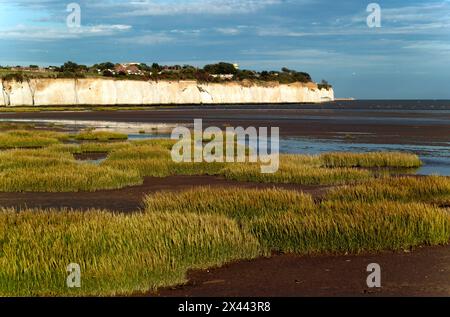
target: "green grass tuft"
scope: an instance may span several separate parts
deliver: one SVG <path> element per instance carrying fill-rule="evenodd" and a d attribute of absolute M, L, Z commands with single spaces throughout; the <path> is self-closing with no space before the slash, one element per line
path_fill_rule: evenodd
<path fill-rule="evenodd" d="M 46 149 L 39 150 L 11 150 L 0 153 L 0 192 L 64 192 L 93 191 L 101 189 L 116 189 L 134 185 L 142 184 L 143 180 L 136 171 L 123 171 L 103 166 L 98 166 L 87 163 L 81 163 L 76 161 L 71 153 L 64 151 L 54 151 Z"/>
<path fill-rule="evenodd" d="M 0 254 L 0 296 L 48 296 L 117 295 L 154 290 L 160 287 L 184 283 L 187 269 L 204 269 L 240 259 L 250 259 L 259 255 L 259 244 L 255 238 L 239 229 L 235 221 L 219 216 L 171 213 L 123 215 L 99 211 L 82 212 L 25 210 L 18 213 L 11 210 L 0 210 L 0 240 L 2 246 Z M 66 267 L 71 263 L 78 263 L 81 267 L 81 288 L 70 289 L 66 287 Z"/>
<path fill-rule="evenodd" d="M 150 195 L 145 199 L 147 213 L 157 213 L 169 211 L 227 216 L 238 221 L 243 228 L 257 237 L 266 252 L 274 251 L 291 252 L 302 254 L 325 253 L 358 253 L 366 251 L 399 250 L 422 245 L 430 245 L 447 244 L 450 239 L 450 211 L 421 203 L 410 203 L 386 201 L 368 202 L 325 201 L 314 203 L 310 196 L 293 191 L 279 190 L 218 189 L 200 188 L 178 193 L 159 193 Z"/>
<path fill-rule="evenodd" d="M 346 186 L 333 189 L 327 196 L 328 200 L 373 202 L 381 200 L 386 200 L 408 202 L 425 202 L 445 205 L 450 206 L 450 177 L 432 176 L 426 177 L 407 177 L 375 179 L 356 186 Z"/>
<path fill-rule="evenodd" d="M 127 140 L 128 136 L 125 134 L 113 132 L 101 131 L 84 131 L 86 132 L 81 132 L 75 135 L 74 138 L 79 141 L 94 141 L 105 142 L 115 140 Z"/>
<path fill-rule="evenodd" d="M 382 168 L 380 167 L 401 168 L 416 168 L 421 167 L 422 163 L 417 155 L 413 154 L 397 152 L 382 152 L 360 153 L 334 152 L 336 153 L 328 153 L 320 155 L 320 159 L 324 167 L 357 167 L 368 168 L 375 167 Z"/>
<path fill-rule="evenodd" d="M 55 144 L 60 143 L 61 140 L 58 135 L 52 133 L 42 132 L 16 131 L 11 132 L 0 133 L 0 149 L 26 148 L 40 148 L 48 146 Z"/>
<path fill-rule="evenodd" d="M 253 189 L 229 188 L 219 188 L 201 187 L 182 192 L 161 192 L 149 195 L 144 199 L 146 212 L 163 212 L 168 211 L 204 214 L 221 214 L 239 220 L 257 218 L 266 214 L 279 215 L 277 214 L 291 210 L 314 210 L 314 203 L 311 196 L 300 192 L 278 189 L 267 189 L 263 190 Z"/>

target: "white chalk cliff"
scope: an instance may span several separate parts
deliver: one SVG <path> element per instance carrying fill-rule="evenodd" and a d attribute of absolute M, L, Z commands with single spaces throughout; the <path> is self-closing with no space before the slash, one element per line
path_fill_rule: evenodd
<path fill-rule="evenodd" d="M 258 84 L 233 82 L 225 83 L 199 83 L 195 81 L 142 81 L 118 80 L 98 78 L 89 79 L 32 79 L 21 82 L 2 80 L 0 84 L 0 106 L 34 106 L 87 105 L 146 105 L 169 104 L 234 104 L 241 103 L 245 104 L 272 103 L 320 103 L 334 100 L 334 89 L 318 89 L 317 85 L 312 83 L 304 84 L 300 83 L 288 84 L 268 83 Z"/>

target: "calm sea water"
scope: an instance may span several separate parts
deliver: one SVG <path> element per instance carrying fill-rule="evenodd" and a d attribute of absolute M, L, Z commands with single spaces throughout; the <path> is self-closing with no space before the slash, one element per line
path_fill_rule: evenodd
<path fill-rule="evenodd" d="M 434 146 L 412 145 L 386 144 L 354 143 L 347 143 L 342 141 L 322 139 L 288 138 L 280 139 L 280 150 L 282 153 L 301 154 L 319 154 L 327 152 L 362 152 L 385 151 L 398 151 L 417 154 L 423 162 L 424 166 L 414 172 L 420 175 L 433 175 L 431 174 L 450 176 L 450 142 L 448 146 Z"/>

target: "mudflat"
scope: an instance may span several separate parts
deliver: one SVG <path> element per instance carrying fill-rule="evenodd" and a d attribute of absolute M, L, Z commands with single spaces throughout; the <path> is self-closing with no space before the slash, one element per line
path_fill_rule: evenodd
<path fill-rule="evenodd" d="M 0 119 L 61 120 L 81 120 L 104 121 L 150 123 L 167 123 L 192 124 L 194 119 L 203 119 L 204 124 L 222 127 L 229 126 L 279 127 L 281 136 L 287 137 L 291 136 L 316 138 L 339 139 L 351 142 L 383 143 L 396 144 L 448 144 L 450 132 L 450 113 L 447 108 L 449 104 L 445 102 L 438 103 L 431 109 L 424 111 L 426 105 L 425 100 L 422 104 L 423 109 L 416 104 L 407 107 L 401 108 L 396 101 L 382 101 L 360 102 L 356 101 L 315 105 L 265 105 L 217 106 L 185 106 L 150 108 L 148 110 L 114 111 L 50 112 L 15 113 L 0 113 Z"/>
<path fill-rule="evenodd" d="M 146 195 L 152 193 L 160 191 L 178 191 L 200 186 L 221 187 L 227 188 L 231 187 L 246 188 L 279 188 L 302 191 L 311 194 L 316 197 L 326 192 L 329 187 L 325 186 L 308 186 L 292 184 L 280 184 L 240 182 L 212 176 L 173 176 L 168 178 L 146 177 L 143 184 L 139 186 L 128 187 L 116 190 L 104 190 L 92 192 L 56 193 L 39 193 L 34 192 L 20 193 L 0 193 L 0 206 L 6 208 L 10 207 L 15 208 L 41 208 L 45 209 L 54 208 L 58 209 L 65 208 L 80 210 L 101 209 L 117 212 L 138 212 L 143 206 L 143 201 Z"/>
<path fill-rule="evenodd" d="M 270 258 L 261 258 L 250 261 L 244 261 L 205 271 L 192 271 L 188 273 L 188 284 L 175 287 L 162 289 L 155 293 L 144 294 L 145 296 L 186 297 L 269 297 L 364 296 L 450 296 L 450 246 L 420 248 L 406 252 L 385 252 L 378 254 L 338 256 L 319 256 L 275 255 Z M 378 263 L 381 268 L 381 288 L 368 288 L 366 281 L 368 275 L 367 266 L 371 263 Z"/>

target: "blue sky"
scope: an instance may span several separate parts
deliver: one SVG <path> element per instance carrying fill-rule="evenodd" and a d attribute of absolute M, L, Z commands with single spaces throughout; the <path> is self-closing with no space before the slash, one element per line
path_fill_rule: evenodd
<path fill-rule="evenodd" d="M 24 0 L 0 0 L 0 65 L 32 64 L 47 65 L 61 64 L 67 60 L 88 64 L 105 61 L 121 62 L 136 61 L 151 63 L 203 65 L 207 63 L 226 61 L 239 63 L 242 68 L 275 70 L 285 66 L 293 69 L 309 72 L 316 81 L 326 79 L 334 85 L 337 97 L 351 97 L 373 99 L 450 99 L 450 0 L 427 1 L 403 0 L 378 1 L 344 0 L 175 0 L 129 0 L 125 1 L 105 0 L 90 1 Z M 66 27 L 66 7 L 71 2 L 77 2 L 81 7 L 81 29 L 71 30 Z M 369 2 L 376 2 L 381 6 L 382 28 L 369 28 L 365 20 L 369 14 L 366 9 Z"/>

